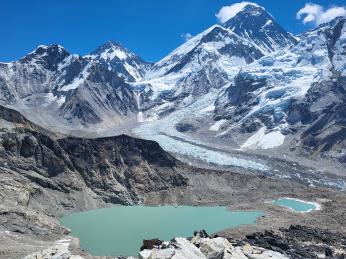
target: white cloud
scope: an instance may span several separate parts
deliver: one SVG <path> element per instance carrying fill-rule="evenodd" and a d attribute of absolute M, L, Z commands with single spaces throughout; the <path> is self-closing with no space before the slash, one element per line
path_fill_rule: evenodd
<path fill-rule="evenodd" d="M 232 18 L 238 13 L 246 6 L 250 4 L 250 5 L 254 5 L 257 6 L 256 4 L 249 2 L 243 1 L 245 2 L 236 3 L 229 6 L 226 6 L 222 7 L 216 15 L 216 16 L 221 23 L 223 23 L 227 21 Z"/>
<path fill-rule="evenodd" d="M 187 41 L 193 37 L 193 35 L 189 33 L 185 33 L 181 34 L 181 37 L 186 41 Z"/>
<path fill-rule="evenodd" d="M 299 10 L 296 16 L 297 19 L 302 19 L 304 24 L 309 23 L 313 23 L 317 25 L 327 22 L 328 22 L 337 17 L 342 16 L 346 16 L 346 9 L 345 7 L 335 6 L 328 9 L 326 9 L 322 6 L 317 4 L 311 3 L 307 3 L 303 8 Z"/>

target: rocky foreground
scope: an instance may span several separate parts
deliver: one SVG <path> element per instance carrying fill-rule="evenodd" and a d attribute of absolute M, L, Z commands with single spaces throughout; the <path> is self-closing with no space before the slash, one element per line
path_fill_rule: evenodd
<path fill-rule="evenodd" d="M 155 242 L 159 245 L 151 249 L 145 249 L 140 252 L 139 257 L 141 259 L 165 259 L 171 258 L 178 259 L 183 258 L 200 259 L 204 259 L 208 258 L 212 259 L 236 259 L 259 258 L 268 258 L 283 259 L 288 257 L 278 252 L 271 250 L 251 245 L 247 243 L 242 244 L 238 243 L 231 243 L 228 239 L 220 237 L 211 237 L 203 231 L 202 232 L 197 233 L 191 238 L 188 239 L 184 238 L 175 238 L 168 242 L 161 242 L 158 240 Z"/>
<path fill-rule="evenodd" d="M 263 259 L 268 258 L 277 259 L 296 258 L 300 259 L 313 258 L 334 258 L 343 259 L 346 255 L 346 236 L 319 229 L 297 225 L 275 232 L 271 231 L 259 232 L 248 235 L 242 240 L 221 237 L 216 235 L 210 237 L 204 230 L 194 233 L 193 237 L 187 238 L 177 237 L 169 241 L 162 241 L 158 239 L 144 240 L 143 245 L 139 253 L 138 257 L 128 257 L 128 259 L 134 258 L 145 259 L 250 259 Z M 59 241 L 52 247 L 28 256 L 24 259 L 54 258 L 79 259 L 92 257 L 89 255 L 74 255 L 74 249 L 78 244 L 78 240 L 74 238 Z M 126 258 L 124 257 L 107 257 L 108 259 L 115 258 Z"/>
<path fill-rule="evenodd" d="M 144 242 L 144 248 L 151 248 L 142 250 L 139 255 L 140 259 L 188 258 L 205 259 L 224 259 L 271 258 L 275 259 L 292 258 L 346 258 L 346 235 L 338 234 L 316 228 L 312 228 L 296 225 L 275 232 L 271 231 L 259 232 L 247 235 L 244 239 L 240 240 L 215 236 L 210 236 L 204 231 L 196 232 L 192 238 L 175 238 L 168 242 L 161 242 L 155 239 L 157 247 L 149 242 Z"/>

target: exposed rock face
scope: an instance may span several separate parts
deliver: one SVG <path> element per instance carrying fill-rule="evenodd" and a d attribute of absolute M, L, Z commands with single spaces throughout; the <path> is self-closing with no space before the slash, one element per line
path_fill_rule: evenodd
<path fill-rule="evenodd" d="M 48 46 L 40 46 L 35 50 L 21 59 L 7 64 L 1 63 L 0 68 L 0 103 L 14 108 L 29 115 L 31 119 L 46 127 L 63 128 L 63 126 L 75 128 L 95 124 L 105 120 L 111 120 L 119 124 L 125 117 L 131 117 L 131 113 L 137 113 L 137 103 L 130 87 L 115 71 L 118 67 L 112 67 L 109 60 L 100 63 L 98 58 L 83 57 L 69 53 L 61 46 L 55 44 Z M 35 113 L 37 109 L 41 111 L 39 115 Z"/>
<path fill-rule="evenodd" d="M 170 192 L 178 192 L 184 190 L 188 182 L 177 170 L 177 160 L 161 149 L 157 143 L 133 138 L 124 135 L 116 137 L 97 139 L 64 138 L 57 140 L 50 136 L 50 133 L 30 122 L 17 112 L 1 106 L 1 116 L 0 123 L 1 127 L 0 135 L 0 230 L 9 232 L 4 241 L 7 244 L 16 244 L 31 243 L 26 239 L 58 239 L 69 232 L 60 225 L 56 217 L 72 211 L 89 209 L 104 206 L 108 203 L 119 204 L 132 204 L 141 202 L 154 197 L 153 203 L 159 193 L 167 201 L 173 197 Z M 31 244 L 16 252 L 21 255 L 32 253 L 37 244 Z M 6 249 L 10 251 L 12 257 L 16 248 L 1 247 L 0 251 L 7 256 Z"/>
<path fill-rule="evenodd" d="M 296 130 L 295 126 L 299 123 L 304 125 L 301 139 L 298 143 L 294 143 L 293 146 L 299 145 L 303 152 L 310 154 L 315 154 L 330 158 L 335 158 L 344 163 L 346 162 L 346 133 L 345 129 L 346 121 L 345 111 L 346 103 L 346 93 L 344 89 L 346 82 L 341 76 L 335 76 L 328 80 L 313 84 L 302 102 L 295 103 L 291 106 L 289 115 L 292 125 L 291 129 Z"/>
<path fill-rule="evenodd" d="M 177 160 L 167 153 L 155 142 L 137 139 L 124 135 L 113 137 L 97 139 L 89 139 L 67 138 L 56 140 L 42 133 L 24 128 L 16 128 L 10 131 L 6 130 L 1 133 L 1 159 L 3 163 L 3 167 L 23 174 L 43 187 L 47 187 L 68 193 L 72 190 L 80 190 L 86 186 L 90 187 L 96 193 L 106 202 L 129 204 L 140 201 L 141 193 L 167 190 L 173 185 L 179 187 L 186 186 L 187 180 L 174 170 Z M 23 119 L 19 116 L 12 121 Z M 9 114 L 14 112 L 7 109 Z M 72 180 L 74 177 L 77 181 Z"/>
<path fill-rule="evenodd" d="M 326 230 L 297 225 L 295 226 L 291 225 L 288 229 L 282 229 L 277 233 L 266 231 L 263 233 L 255 233 L 247 236 L 246 241 L 253 245 L 258 246 L 285 254 L 292 258 L 302 259 L 307 258 L 316 258 L 325 256 L 327 258 L 344 258 L 346 254 L 346 236 L 343 234 L 332 233 Z"/>
<path fill-rule="evenodd" d="M 58 140 L 59 145 L 65 150 L 69 157 L 74 169 L 78 171 L 88 186 L 93 186 L 93 190 L 99 195 L 104 196 L 104 201 L 115 203 L 135 203 L 139 202 L 140 193 L 145 192 L 158 192 L 168 190 L 173 186 L 180 187 L 186 186 L 187 180 L 174 170 L 177 161 L 170 155 L 164 151 L 157 143 L 133 138 L 125 135 L 122 136 L 97 139 L 82 139 L 70 138 Z"/>
<path fill-rule="evenodd" d="M 303 147 L 307 150 L 327 156 L 337 158 L 341 161 L 345 161 L 345 152 L 344 133 L 345 117 L 343 112 L 345 105 L 345 70 L 346 58 L 345 45 L 346 21 L 343 17 L 336 19 L 302 35 L 299 42 L 287 52 L 279 51 L 266 56 L 242 69 L 228 88 L 220 94 L 215 103 L 214 117 L 216 120 L 227 119 L 231 129 L 228 133 L 232 134 L 237 132 L 246 133 L 259 131 L 261 127 L 265 129 L 265 133 L 278 132 L 285 135 L 289 134 L 295 136 L 299 143 L 292 143 L 293 150 L 296 146 Z"/>
<path fill-rule="evenodd" d="M 157 113 L 156 109 L 160 109 L 160 113 L 162 116 L 173 111 L 178 108 L 194 102 L 198 97 L 206 94 L 212 89 L 219 89 L 232 79 L 240 67 L 250 63 L 263 56 L 263 52 L 250 42 L 240 37 L 231 31 L 219 25 L 215 25 L 191 39 L 154 65 L 139 84 L 147 87 L 144 91 L 145 98 L 141 108 L 143 111 L 148 110 L 154 107 L 154 111 L 149 111 L 148 117 L 151 112 Z"/>
<path fill-rule="evenodd" d="M 44 132 L 48 133 L 48 131 L 37 125 L 28 120 L 28 119 L 18 112 L 14 110 L 10 109 L 7 108 L 1 105 L 0 106 L 0 124 L 1 128 L 22 127 L 32 130 L 38 131 L 40 132 Z"/>
<path fill-rule="evenodd" d="M 229 20 L 225 22 L 223 26 L 229 29 L 238 35 L 243 37 L 251 42 L 253 42 L 263 50 L 263 52 L 268 53 L 282 49 L 288 47 L 297 43 L 297 40 L 289 33 L 282 28 L 264 8 L 255 4 L 249 3 L 242 10 Z"/>
<path fill-rule="evenodd" d="M 86 80 L 70 93 L 66 100 L 60 108 L 60 114 L 71 123 L 83 124 L 84 125 L 100 123 L 105 119 L 112 116 L 125 117 L 137 112 L 137 104 L 133 93 L 130 87 L 124 82 L 122 78 L 118 77 L 115 73 L 110 71 L 99 65 L 91 65 Z"/>
<path fill-rule="evenodd" d="M 103 66 L 116 73 L 120 77 L 124 78 L 128 82 L 132 82 L 140 80 L 150 68 L 153 64 L 143 61 L 139 56 L 127 49 L 123 47 L 120 43 L 113 41 L 108 41 L 93 52 L 89 55 L 87 57 L 91 58 L 93 62 L 95 62 Z"/>
<path fill-rule="evenodd" d="M 264 8 L 253 3 L 243 2 L 243 8 L 230 19 L 221 25 L 215 25 L 192 38 L 155 64 L 149 64 L 117 42 L 107 42 L 89 55 L 81 56 L 71 54 L 60 45 L 41 46 L 18 61 L 0 64 L 0 103 L 18 110 L 37 124 L 54 131 L 80 136 L 108 136 L 114 133 L 119 134 L 130 131 L 137 122 L 148 122 L 171 117 L 177 121 L 165 130 L 165 134 L 171 130 L 198 138 L 202 135 L 230 140 L 227 145 L 241 150 L 270 149 L 282 146 L 285 152 L 291 151 L 330 158 L 345 162 L 344 123 L 343 109 L 345 102 L 345 74 L 346 68 L 345 55 L 345 18 L 341 17 L 295 37 L 283 29 Z M 275 138 L 280 140 L 265 146 L 261 141 L 253 142 L 264 137 L 266 144 Z M 186 123 L 186 116 L 182 113 L 187 113 L 191 123 Z"/>
<path fill-rule="evenodd" d="M 275 20 L 266 12 L 264 8 L 257 5 L 249 3 L 237 14 L 221 26 L 217 25 L 213 26 L 189 40 L 153 66 L 140 83 L 147 85 L 150 90 L 147 90 L 145 101 L 141 107 L 143 111 L 151 109 L 146 116 L 153 117 L 153 112 L 160 117 L 172 112 L 188 104 L 195 102 L 198 97 L 209 93 L 211 89 L 220 89 L 231 82 L 236 74 L 244 67 L 267 54 L 288 47 L 297 43 L 296 39 L 277 24 Z"/>

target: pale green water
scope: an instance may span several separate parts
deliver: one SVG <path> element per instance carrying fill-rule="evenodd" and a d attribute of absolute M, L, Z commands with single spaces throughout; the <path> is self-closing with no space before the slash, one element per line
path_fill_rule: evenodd
<path fill-rule="evenodd" d="M 306 212 L 317 209 L 317 207 L 315 204 L 298 200 L 294 199 L 284 198 L 273 201 L 272 203 L 278 205 L 290 208 L 295 211 L 298 212 Z"/>
<path fill-rule="evenodd" d="M 112 208 L 100 209 L 72 214 L 61 219 L 62 224 L 72 230 L 72 235 L 79 237 L 81 242 L 81 246 L 86 249 L 94 255 L 116 255 L 120 256 L 133 255 L 138 255 L 139 250 L 143 239 L 159 238 L 165 240 L 169 240 L 175 237 L 185 237 L 192 236 L 194 231 L 204 229 L 210 233 L 222 230 L 226 228 L 234 227 L 244 224 L 251 224 L 255 222 L 257 218 L 264 214 L 258 211 L 248 212 L 230 212 L 224 207 L 202 207 L 180 206 L 176 207 L 170 206 L 153 207 L 137 206 L 121 206 Z"/>

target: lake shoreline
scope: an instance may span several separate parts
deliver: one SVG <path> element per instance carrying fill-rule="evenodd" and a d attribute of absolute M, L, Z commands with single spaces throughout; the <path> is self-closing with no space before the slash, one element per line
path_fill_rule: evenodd
<path fill-rule="evenodd" d="M 256 224 L 243 226 L 232 229 L 225 229 L 218 232 L 220 236 L 227 238 L 235 238 L 242 240 L 248 235 L 260 231 L 276 231 L 282 228 L 287 228 L 299 222 L 304 225 L 314 228 L 322 227 L 334 232 L 346 233 L 346 226 L 337 222 L 344 222 L 342 208 L 346 207 L 346 198 L 343 192 L 323 188 L 306 186 L 298 183 L 261 176 L 235 173 L 231 171 L 217 171 L 208 169 L 191 167 L 179 162 L 176 166 L 176 170 L 190 183 L 186 186 L 170 188 L 163 190 L 137 193 L 139 200 L 131 204 L 153 205 L 157 206 L 165 204 L 175 206 L 179 205 L 200 206 L 225 206 L 233 211 L 247 211 L 260 210 L 266 214 L 257 220 Z M 99 208 L 106 208 L 117 205 L 113 203 L 107 203 L 101 199 L 109 194 L 95 195 L 90 189 L 86 188 L 79 191 L 74 191 L 58 196 L 52 191 L 48 194 L 53 194 L 59 206 L 54 207 L 45 200 L 40 202 L 40 206 L 36 206 L 34 197 L 32 201 L 34 215 L 38 210 L 41 221 L 31 221 L 32 216 L 28 215 L 21 229 L 31 228 L 43 221 L 49 224 L 45 235 L 37 236 L 31 232 L 21 235 L 19 240 L 14 236 L 18 233 L 12 232 L 4 235 L 4 241 L 0 248 L 10 258 L 18 258 L 55 246 L 58 241 L 64 239 L 71 239 L 71 245 L 68 249 L 72 254 L 81 255 L 86 258 L 91 258 L 89 252 L 81 250 L 78 239 L 71 236 L 68 229 L 62 226 L 58 220 L 63 216 L 76 212 Z M 277 199 L 283 197 L 290 197 L 317 202 L 323 205 L 322 210 L 304 214 L 291 212 L 284 208 L 264 203 L 267 201 Z M 28 248 L 18 254 L 16 253 L 18 245 Z M 338 218 L 338 221 L 330 221 L 329 218 Z M 23 211 L 28 211 L 28 207 L 23 207 Z"/>

